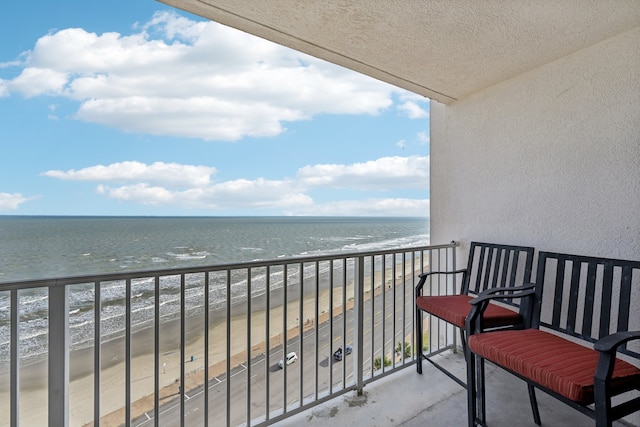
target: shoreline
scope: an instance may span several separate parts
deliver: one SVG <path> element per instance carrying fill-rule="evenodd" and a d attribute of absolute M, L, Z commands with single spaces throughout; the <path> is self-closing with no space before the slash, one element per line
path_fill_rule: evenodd
<path fill-rule="evenodd" d="M 318 294 L 304 286 L 305 294 L 301 296 L 298 288 L 297 298 L 287 303 L 287 324 L 284 328 L 283 296 L 271 298 L 269 340 L 266 336 L 266 315 L 265 304 L 252 304 L 251 323 L 251 350 L 247 355 L 247 303 L 232 307 L 231 314 L 228 318 L 225 308 L 212 315 L 207 329 L 209 334 L 209 380 L 227 372 L 227 321 L 231 323 L 230 363 L 233 368 L 266 351 L 267 340 L 272 349 L 282 344 L 285 328 L 288 340 L 314 326 L 329 321 L 329 289 L 320 289 Z M 101 425 L 108 427 L 122 425 L 124 421 L 124 393 L 125 389 L 124 336 L 101 344 L 101 414 Z M 131 334 L 131 416 L 133 420 L 154 408 L 154 358 L 155 328 L 149 327 Z M 93 347 L 70 351 L 69 417 L 70 425 L 93 426 L 94 385 L 93 366 Z M 162 324 L 160 337 L 159 396 L 161 404 L 177 398 L 180 374 L 179 319 Z M 36 425 L 47 418 L 41 404 L 47 402 L 47 362 L 38 362 L 38 366 L 22 367 L 20 374 L 20 418 L 23 423 Z M 185 392 L 204 384 L 204 315 L 200 314 L 186 319 L 185 352 Z M 342 302 L 343 286 L 334 286 L 333 314 L 337 315 L 353 307 L 354 285 L 352 279 L 346 286 L 347 301 Z M 0 393 L 0 412 L 8 413 L 8 388 Z M 382 290 L 381 272 L 375 272 L 374 282 L 376 294 Z M 408 268 L 404 278 L 396 272 L 396 279 L 408 280 L 417 273 Z M 391 286 L 392 271 L 388 268 L 383 287 Z M 365 290 L 365 299 L 371 296 L 371 281 L 369 277 Z M 311 319 L 309 324 L 298 319 L 301 305 L 304 318 Z M 318 302 L 318 319 L 315 319 L 316 298 Z M 1 374 L 0 382 L 9 375 Z"/>

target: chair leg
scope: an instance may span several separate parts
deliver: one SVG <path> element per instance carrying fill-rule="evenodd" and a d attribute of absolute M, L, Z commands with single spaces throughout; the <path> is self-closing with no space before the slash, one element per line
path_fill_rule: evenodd
<path fill-rule="evenodd" d="M 467 386 L 468 408 L 468 423 L 469 427 L 474 427 L 478 425 L 486 426 L 485 388 L 484 379 L 484 359 L 480 357 L 475 356 L 471 351 L 467 351 L 466 357 L 467 365 Z"/>
<path fill-rule="evenodd" d="M 475 422 L 476 420 L 477 411 L 476 402 L 476 387 L 475 356 L 471 352 L 467 352 L 465 356 L 467 367 L 467 387 L 468 409 L 468 426 L 473 427 L 477 424 Z"/>
<path fill-rule="evenodd" d="M 485 387 L 485 363 L 484 358 L 476 357 L 476 361 L 477 365 L 476 372 L 477 382 L 478 386 L 476 394 L 477 394 L 478 418 L 480 425 L 486 426 L 486 410 Z"/>
<path fill-rule="evenodd" d="M 467 370 L 467 382 L 468 412 L 468 423 L 469 427 L 482 426 L 486 426 L 485 389 L 484 379 L 485 371 L 485 363 L 483 358 L 477 356 L 467 348 L 465 355 Z"/>
<path fill-rule="evenodd" d="M 596 427 L 611 427 L 613 423 L 612 418 L 611 392 L 606 381 L 596 378 L 594 385 L 595 401 L 595 415 Z M 598 376 L 598 371 L 596 371 L 596 377 Z M 611 370 L 613 370 L 613 366 L 611 364 Z M 598 369 L 600 369 L 599 365 Z"/>
<path fill-rule="evenodd" d="M 417 341 L 416 346 L 416 352 L 417 358 L 416 365 L 418 374 L 422 374 L 422 363 L 423 355 L 422 351 L 423 345 L 423 329 L 422 314 L 421 310 L 416 307 L 416 336 L 417 334 L 416 341 Z"/>
<path fill-rule="evenodd" d="M 529 396 L 530 401 L 533 414 L 534 421 L 536 425 L 541 426 L 541 420 L 537 403 L 537 399 L 535 393 L 535 389 L 532 385 L 528 384 L 528 388 Z"/>

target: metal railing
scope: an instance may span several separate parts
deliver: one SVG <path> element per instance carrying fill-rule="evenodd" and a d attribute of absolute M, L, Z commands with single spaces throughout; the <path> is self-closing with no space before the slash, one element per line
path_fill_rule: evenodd
<path fill-rule="evenodd" d="M 5 283 L 0 284 L 0 426 L 39 425 L 60 426 L 111 425 L 268 425 L 352 390 L 361 393 L 365 385 L 415 362 L 414 287 L 419 274 L 431 268 L 455 268 L 455 242 L 445 245 L 185 268 Z M 435 284 L 432 292 L 451 292 L 451 283 Z M 439 351 L 439 338 L 426 350 Z M 287 364 L 288 353 L 296 353 L 293 363 Z"/>

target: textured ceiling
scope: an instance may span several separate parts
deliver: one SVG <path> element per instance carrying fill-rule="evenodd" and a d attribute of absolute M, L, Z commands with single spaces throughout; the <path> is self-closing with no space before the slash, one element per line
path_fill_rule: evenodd
<path fill-rule="evenodd" d="M 640 0 L 388 0 L 159 0 L 170 5 L 363 73 L 445 103 L 453 102 L 485 88 L 586 47 L 627 31 L 640 25 Z"/>

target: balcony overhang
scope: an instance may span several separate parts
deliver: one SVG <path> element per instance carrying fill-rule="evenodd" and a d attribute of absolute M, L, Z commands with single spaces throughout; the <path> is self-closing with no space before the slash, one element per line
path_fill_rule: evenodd
<path fill-rule="evenodd" d="M 358 0 L 331 0 L 314 2 L 294 0 L 159 0 L 175 7 L 362 73 L 446 104 L 465 98 L 471 94 L 584 48 L 622 33 L 640 25 L 640 3 L 636 0 L 545 0 L 533 2 L 489 0 L 478 1 L 458 0 L 420 1 Z"/>

